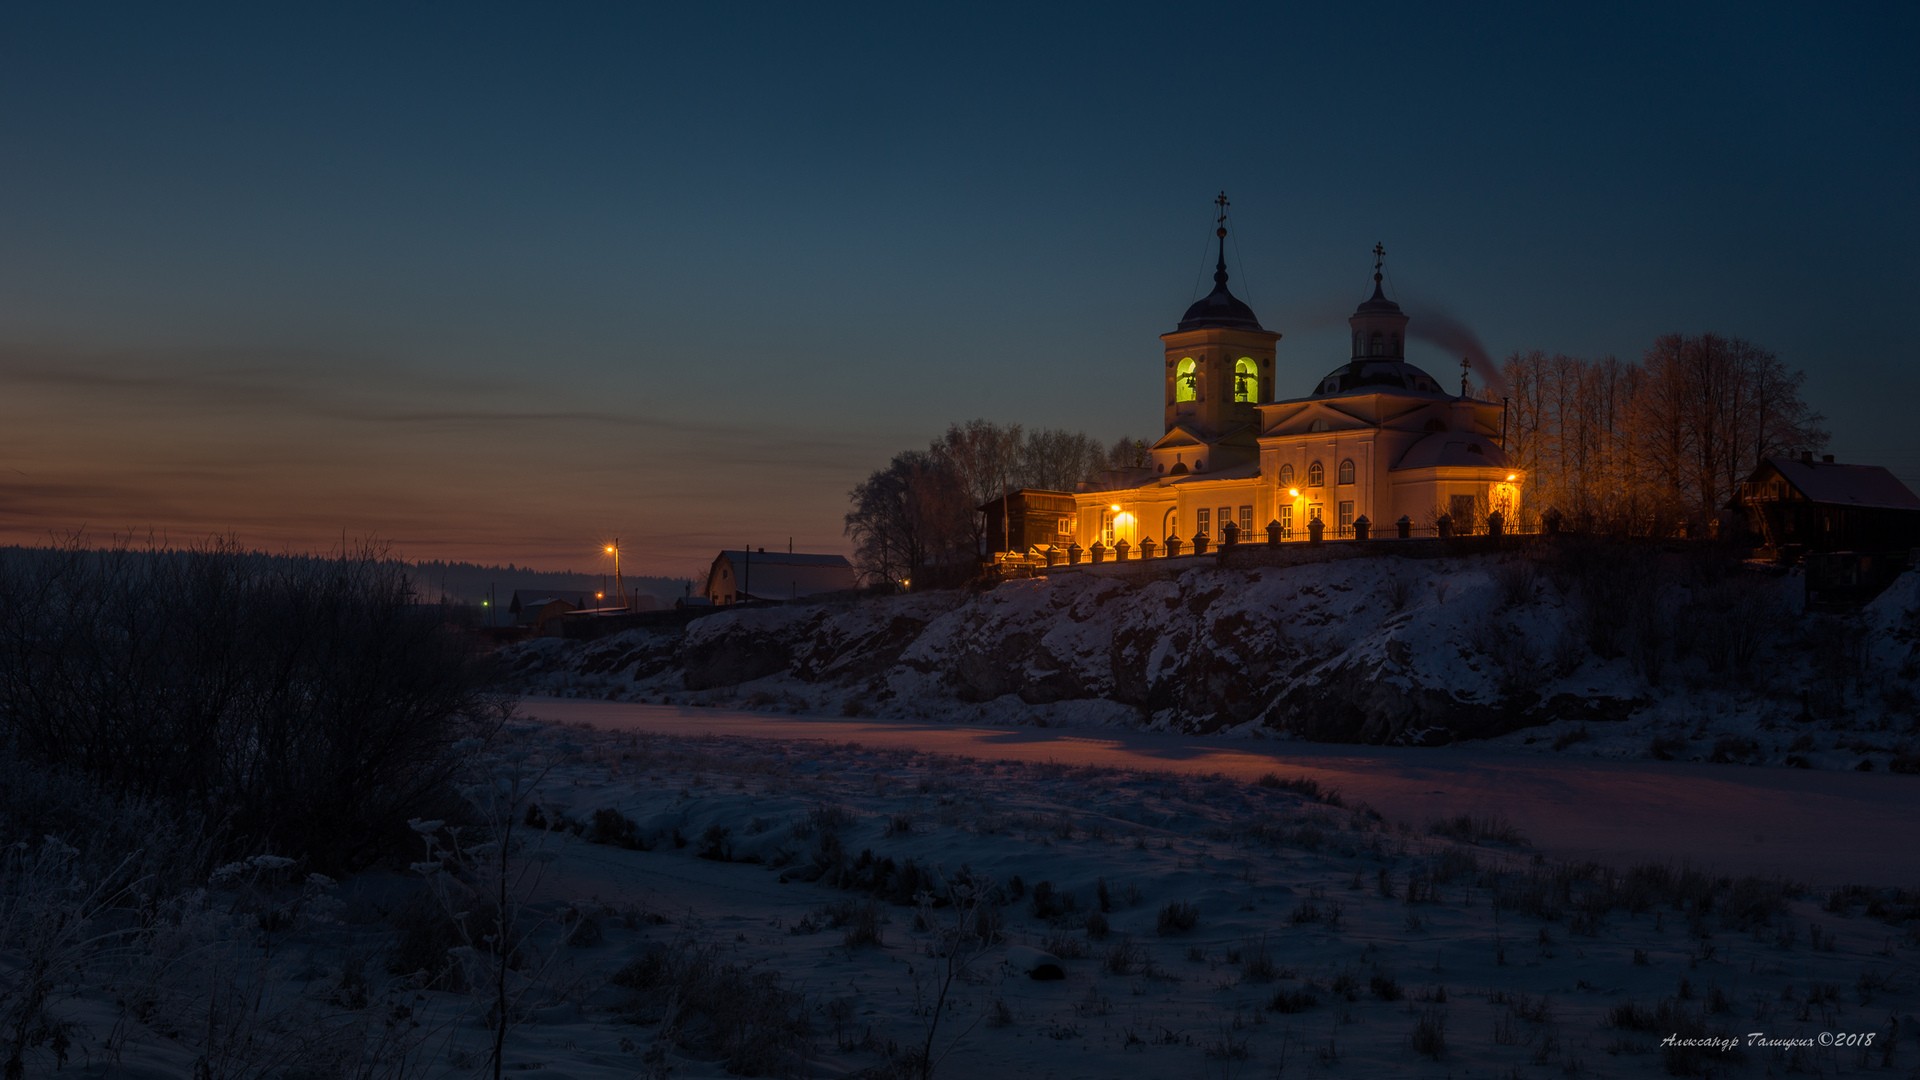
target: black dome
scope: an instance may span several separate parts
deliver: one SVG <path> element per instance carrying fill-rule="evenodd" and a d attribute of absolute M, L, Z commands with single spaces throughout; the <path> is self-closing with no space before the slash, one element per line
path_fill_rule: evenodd
<path fill-rule="evenodd" d="M 1440 394 L 1446 393 L 1434 378 L 1418 367 L 1400 360 L 1375 358 L 1355 360 L 1334 370 L 1321 380 L 1314 392 L 1315 396 L 1343 393 L 1370 387 L 1391 388 Z"/>
<path fill-rule="evenodd" d="M 1216 288 L 1209 294 L 1191 305 L 1177 326 L 1177 330 L 1182 331 L 1206 328 L 1224 328 L 1262 330 L 1257 318 L 1248 305 L 1231 294 L 1222 278 L 1225 274 L 1216 274 Z"/>
<path fill-rule="evenodd" d="M 1380 276 L 1376 273 L 1374 293 L 1356 309 L 1355 315 L 1377 315 L 1382 314 L 1403 315 L 1401 307 L 1395 302 L 1385 297 L 1381 285 Z"/>

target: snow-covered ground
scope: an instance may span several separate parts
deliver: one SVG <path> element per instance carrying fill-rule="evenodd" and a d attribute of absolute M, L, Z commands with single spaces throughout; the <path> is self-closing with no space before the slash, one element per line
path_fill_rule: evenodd
<path fill-rule="evenodd" d="M 181 895 L 100 894 L 79 871 L 119 857 L 37 838 L 0 849 L 0 941 L 0 1019 L 23 1015 L 15 975 L 52 962 L 51 1028 L 0 1030 L 0 1052 L 24 1044 L 27 1074 L 184 1078 L 485 1076 L 497 1032 L 509 1074 L 557 1078 L 777 1076 L 855 1077 L 1920 1076 L 1920 785 L 1914 714 L 1920 575 L 1909 574 L 1861 614 L 1834 619 L 1796 612 L 1794 580 L 1645 567 L 1658 588 L 1509 555 L 1477 559 L 1361 559 L 1292 568 L 1207 569 L 1137 581 L 1085 573 L 973 592 L 714 615 L 680 635 L 633 633 L 591 644 L 533 641 L 507 655 L 528 697 L 517 720 L 475 755 L 467 791 L 487 827 L 418 821 L 419 863 L 331 883 L 271 857 L 240 863 Z M 511 925 L 507 965 L 488 941 Z"/>
<path fill-rule="evenodd" d="M 1223 742 L 1147 732 L 980 727 L 768 715 L 729 710 L 530 697 L 519 706 L 523 716 L 614 731 L 841 742 L 888 750 L 915 750 L 991 762 L 1021 762 L 1214 776 L 1252 783 L 1267 773 L 1308 778 L 1352 804 L 1372 807 L 1392 824 L 1423 828 L 1436 820 L 1463 815 L 1509 822 L 1535 849 L 1560 861 L 1690 863 L 1715 873 L 1778 876 L 1829 888 L 1865 880 L 1920 886 L 1920 845 L 1914 837 L 1920 818 L 1920 778 L 1890 774 L 1728 767 L 1699 763 L 1547 757 L 1502 746 L 1469 743 L 1433 748 L 1381 747 L 1242 740 Z"/>
<path fill-rule="evenodd" d="M 1154 771 L 1073 764 L 1081 743 L 1028 741 L 1033 732 L 954 733 L 1053 755 L 1054 760 L 1002 760 L 881 745 L 877 732 L 694 709 L 681 722 L 748 734 L 664 734 L 517 721 L 483 754 L 474 790 L 518 829 L 516 847 L 476 849 L 461 871 L 532 929 L 504 983 L 513 1002 L 505 1043 L 508 1074 L 549 1077 L 910 1076 L 929 1045 L 936 1076 L 1037 1078 L 1355 1076 L 1913 1075 L 1920 1062 L 1920 892 L 1895 890 L 1881 860 L 1859 865 L 1858 888 L 1805 888 L 1791 880 L 1700 873 L 1681 859 L 1632 857 L 1610 866 L 1544 857 L 1527 846 L 1527 825 L 1438 796 L 1432 813 L 1371 814 L 1349 792 L 1332 801 L 1313 775 L 1353 784 L 1379 770 L 1445 790 L 1475 767 L 1471 754 L 1414 767 L 1348 748 L 1281 759 L 1255 779 L 1178 771 L 1207 752 L 1109 739 L 1083 745 L 1168 767 Z M 56 1009 L 79 1022 L 64 1075 L 188 1077 L 212 1017 L 227 1034 L 214 1076 L 471 1076 L 485 1073 L 493 983 L 483 952 L 453 944 L 474 990 L 427 989 L 400 971 L 445 960 L 447 945 L 420 947 L 417 934 L 433 921 L 397 898 L 413 874 L 275 887 L 269 865 L 212 884 L 201 921 L 213 929 L 160 972 L 125 966 L 158 985 L 181 981 L 162 1007 L 144 1008 L 132 974 L 64 987 Z M 1620 802 L 1673 790 L 1642 775 Z M 1732 1041 L 1733 1049 L 1661 1044 L 1668 1037 Z M 423 821 L 421 835 L 444 849 L 450 834 Z M 529 715 L 564 711 L 536 700 Z"/>

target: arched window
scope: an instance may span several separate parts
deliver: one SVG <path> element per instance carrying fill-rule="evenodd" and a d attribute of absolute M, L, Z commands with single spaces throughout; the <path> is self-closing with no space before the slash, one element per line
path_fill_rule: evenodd
<path fill-rule="evenodd" d="M 1345 485 L 1353 484 L 1355 475 L 1354 462 L 1350 459 L 1345 459 L 1340 462 L 1338 469 L 1338 483 Z"/>
<path fill-rule="evenodd" d="M 1307 473 L 1307 486 L 1312 487 L 1319 487 L 1324 485 L 1324 467 L 1318 460 L 1309 465 Z"/>
<path fill-rule="evenodd" d="M 1396 333 L 1391 336 L 1391 356 L 1396 357 L 1403 356 L 1401 335 Z"/>
<path fill-rule="evenodd" d="M 1197 387 L 1198 365 L 1192 357 L 1180 359 L 1176 367 L 1175 382 L 1175 399 L 1178 403 L 1197 400 Z"/>
<path fill-rule="evenodd" d="M 1294 478 L 1295 472 L 1293 465 L 1289 463 L 1281 465 L 1278 475 L 1278 482 L 1281 487 L 1290 486 Z"/>
<path fill-rule="evenodd" d="M 1377 331 L 1370 336 L 1368 347 L 1368 356 L 1378 356 L 1382 354 L 1383 337 L 1381 333 Z"/>
<path fill-rule="evenodd" d="M 1243 357 L 1236 361 L 1234 383 L 1235 390 L 1234 401 L 1239 402 L 1257 402 L 1259 398 L 1258 377 L 1254 362 L 1251 358 Z"/>

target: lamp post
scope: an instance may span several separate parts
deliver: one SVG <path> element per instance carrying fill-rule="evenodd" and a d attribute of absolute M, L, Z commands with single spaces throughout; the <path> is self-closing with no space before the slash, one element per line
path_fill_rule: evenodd
<path fill-rule="evenodd" d="M 612 543 L 605 546 L 605 551 L 613 556 L 614 580 L 614 587 L 616 595 L 619 599 L 619 605 L 624 611 L 627 607 L 627 601 L 622 582 L 619 563 L 619 539 L 615 538 Z"/>

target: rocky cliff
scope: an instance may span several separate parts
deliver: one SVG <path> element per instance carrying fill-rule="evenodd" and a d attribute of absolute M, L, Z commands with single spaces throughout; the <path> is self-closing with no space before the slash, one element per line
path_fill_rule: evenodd
<path fill-rule="evenodd" d="M 1898 753 L 1912 720 L 1919 593 L 1911 572 L 1870 609 L 1851 617 L 1805 616 L 1796 578 L 1751 573 L 1656 549 L 1622 552 L 1526 552 L 1418 560 L 1388 556 L 1295 566 L 1125 575 L 1070 572 L 985 589 L 717 613 L 677 633 L 635 631 L 592 644 L 536 640 L 508 651 L 516 686 L 530 692 L 720 704 L 844 715 L 1040 724 L 1119 724 L 1193 733 L 1236 731 L 1332 741 L 1426 743 L 1489 737 L 1550 724 L 1572 741 L 1589 737 L 1588 723 L 1652 718 L 1704 738 L 1794 722 L 1889 732 L 1885 753 Z"/>

